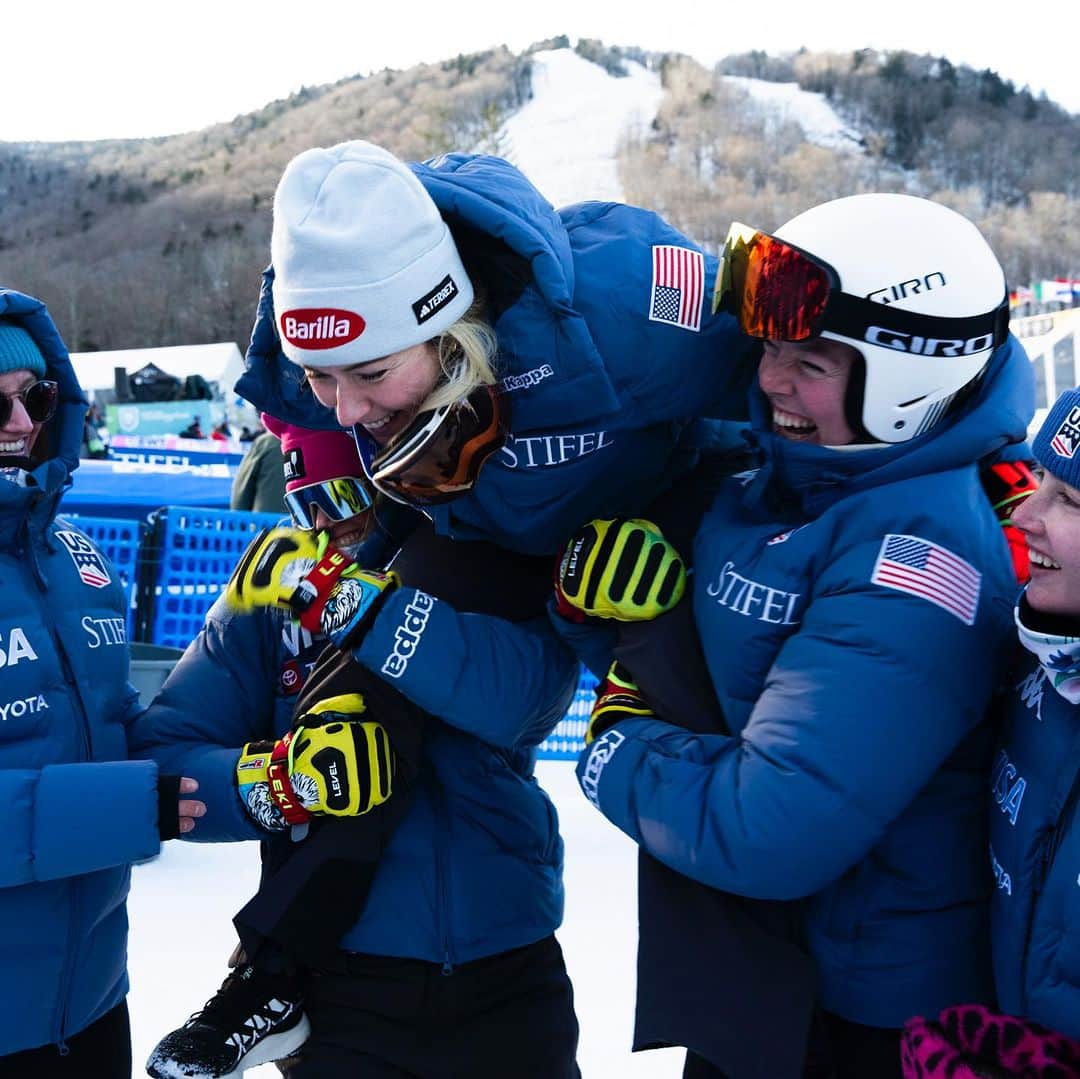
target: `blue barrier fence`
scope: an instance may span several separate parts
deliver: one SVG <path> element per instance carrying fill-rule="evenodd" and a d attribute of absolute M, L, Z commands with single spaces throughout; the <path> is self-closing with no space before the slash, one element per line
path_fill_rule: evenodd
<path fill-rule="evenodd" d="M 152 513 L 150 525 L 134 520 L 66 515 L 76 526 L 84 531 L 112 561 L 129 596 L 128 640 L 184 649 L 201 629 L 207 611 L 221 593 L 242 553 L 259 530 L 278 524 L 281 515 L 173 506 Z M 583 748 L 585 730 L 595 695 L 595 679 L 584 671 L 568 712 L 538 751 L 542 759 L 574 759 Z"/>

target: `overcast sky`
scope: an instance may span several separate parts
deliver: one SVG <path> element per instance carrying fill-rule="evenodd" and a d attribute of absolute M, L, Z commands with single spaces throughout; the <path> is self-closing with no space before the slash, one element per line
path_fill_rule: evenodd
<path fill-rule="evenodd" d="M 319 85 L 350 75 L 438 60 L 504 43 L 517 52 L 537 40 L 561 33 L 654 50 L 679 50 L 710 64 L 729 53 L 758 48 L 775 55 L 804 46 L 812 49 L 897 48 L 946 56 L 953 62 L 989 68 L 1080 113 L 1080 88 L 1075 31 L 1049 14 L 1068 10 L 988 0 L 976 4 L 942 0 L 644 0 L 509 0 L 445 3 L 423 0 L 186 0 L 173 6 L 148 0 L 39 0 L 10 5 L 3 18 L 4 53 L 0 62 L 0 141 L 153 136 L 197 129 L 258 108 L 305 85 Z"/>

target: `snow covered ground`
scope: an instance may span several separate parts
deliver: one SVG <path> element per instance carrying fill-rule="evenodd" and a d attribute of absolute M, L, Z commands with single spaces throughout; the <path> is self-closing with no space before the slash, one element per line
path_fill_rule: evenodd
<path fill-rule="evenodd" d="M 808 141 L 829 149 L 856 152 L 862 152 L 860 133 L 846 125 L 822 94 L 803 91 L 795 81 L 780 83 L 740 76 L 725 76 L 726 82 L 747 92 L 757 104 L 779 119 L 793 121 L 801 127 Z"/>
<path fill-rule="evenodd" d="M 584 1079 L 657 1079 L 681 1075 L 682 1053 L 673 1049 L 630 1054 L 635 987 L 636 935 L 636 848 L 589 804 L 579 790 L 570 761 L 542 761 L 537 776 L 557 806 L 566 849 L 566 918 L 558 934 L 573 983 L 581 1036 L 578 1059 Z M 142 1075 L 142 1065 L 158 1038 L 182 1022 L 212 994 L 226 973 L 225 962 L 236 942 L 230 918 L 252 894 L 257 882 L 258 853 L 257 844 L 197 844 L 172 842 L 160 857 L 135 868 L 129 911 L 131 923 L 130 951 L 131 997 L 135 1075 Z M 254 1079 L 273 1079 L 279 1073 L 267 1064 L 248 1073 Z"/>
<path fill-rule="evenodd" d="M 658 74 L 630 61 L 628 77 L 617 78 L 568 49 L 540 51 L 533 57 L 533 99 L 506 121 L 501 133 L 500 154 L 518 166 L 556 207 L 587 199 L 623 201 L 616 173 L 615 155 L 618 139 L 629 126 L 646 127 L 651 123 L 663 94 Z"/>

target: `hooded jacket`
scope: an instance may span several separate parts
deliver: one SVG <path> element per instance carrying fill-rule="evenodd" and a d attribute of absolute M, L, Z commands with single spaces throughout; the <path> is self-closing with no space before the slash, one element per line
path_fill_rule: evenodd
<path fill-rule="evenodd" d="M 990 774 L 990 863 L 996 884 L 992 908 L 992 934 L 995 977 L 1001 1009 L 1009 1013 L 1027 1017 L 1080 1041 L 1080 731 L 1080 707 L 1055 690 L 1052 679 L 1036 657 L 1024 650 L 1009 681 L 1002 738 Z M 1063 663 L 1075 662 L 1075 655 L 1061 656 Z"/>
<path fill-rule="evenodd" d="M 714 280 L 717 263 L 654 213 L 620 204 L 590 201 L 556 211 L 515 167 L 495 157 L 452 154 L 411 166 L 450 227 L 471 279 L 487 294 L 487 312 L 498 339 L 497 373 L 510 413 L 510 434 L 503 448 L 487 461 L 472 492 L 429 511 L 440 534 L 485 539 L 530 554 L 555 554 L 584 520 L 641 510 L 691 463 L 701 432 L 689 422 L 692 417 L 745 418 L 745 397 L 753 372 L 757 346 L 741 335 L 730 315 L 710 316 L 706 283 Z M 305 427 L 335 427 L 334 415 L 314 399 L 297 368 L 281 353 L 272 304 L 272 266 L 265 274 L 256 323 L 237 392 L 264 411 Z M 672 281 L 661 267 L 658 251 L 668 245 L 688 250 L 697 269 L 695 277 Z M 683 324 L 663 304 L 677 292 L 687 301 Z"/>
<path fill-rule="evenodd" d="M 989 873 L 985 858 L 985 782 L 990 736 L 983 718 L 1012 641 L 1011 610 L 1016 588 L 1005 541 L 980 485 L 976 462 L 1024 436 L 1032 408 L 1032 373 L 1023 349 L 1012 338 L 995 353 L 981 386 L 957 413 L 909 444 L 841 451 L 789 441 L 771 433 L 767 400 L 756 390 L 752 398 L 753 438 L 761 452 L 761 468 L 724 481 L 694 540 L 692 603 L 711 679 L 733 736 L 696 734 L 654 719 L 621 721 L 594 742 L 577 767 L 584 792 L 605 815 L 654 856 L 686 876 L 724 890 L 757 898 L 803 900 L 806 941 L 818 969 L 822 1007 L 847 1019 L 872 1026 L 898 1027 L 913 1014 L 935 1014 L 951 1002 L 992 999 L 988 946 Z"/>
<path fill-rule="evenodd" d="M 0 1056 L 62 1040 L 86 1028 L 120 1002 L 127 992 L 125 904 L 132 862 L 159 852 L 157 768 L 152 762 L 128 761 L 127 729 L 138 710 L 138 695 L 128 682 L 125 597 L 114 568 L 75 525 L 55 516 L 76 465 L 87 405 L 62 342 L 43 304 L 18 292 L 0 288 L 0 317 L 15 321 L 34 337 L 61 392 L 57 413 L 40 434 L 52 455 L 31 471 L 25 487 L 0 476 L 0 579 L 5 597 L 0 613 L 0 665 L 3 669 L 3 693 L 0 697 L 0 802 L 6 809 L 0 838 L 0 919 L 6 928 L 0 940 L 0 975 L 8 988 L 0 1014 Z"/>

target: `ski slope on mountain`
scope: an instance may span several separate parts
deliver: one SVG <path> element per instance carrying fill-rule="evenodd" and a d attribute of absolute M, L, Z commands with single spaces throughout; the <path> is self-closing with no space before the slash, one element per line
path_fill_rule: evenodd
<path fill-rule="evenodd" d="M 744 91 L 766 115 L 780 121 L 795 122 L 802 130 L 808 142 L 828 149 L 849 152 L 862 152 L 861 135 L 844 122 L 828 102 L 823 94 L 806 91 L 793 82 L 775 82 L 740 76 L 724 76 L 725 83 Z"/>
<path fill-rule="evenodd" d="M 653 120 L 663 93 L 658 75 L 633 62 L 627 62 L 628 76 L 614 77 L 569 49 L 540 51 L 533 56 L 533 99 L 506 121 L 500 133 L 498 152 L 519 167 L 555 207 L 589 199 L 623 201 L 616 168 L 617 143 L 627 128 L 645 129 Z"/>

